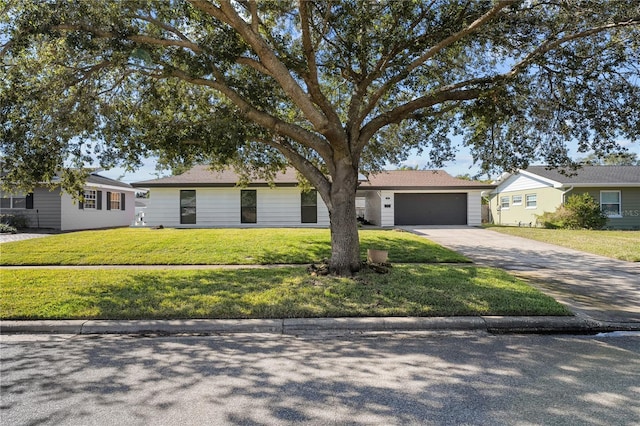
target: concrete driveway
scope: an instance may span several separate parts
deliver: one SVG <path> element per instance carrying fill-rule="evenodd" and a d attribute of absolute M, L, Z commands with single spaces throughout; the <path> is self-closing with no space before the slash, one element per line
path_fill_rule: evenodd
<path fill-rule="evenodd" d="M 12 242 L 25 240 L 29 239 L 46 237 L 54 233 L 48 233 L 42 232 L 44 233 L 28 233 L 6 234 L 0 234 L 0 244 L 8 242 Z"/>
<path fill-rule="evenodd" d="M 550 244 L 503 234 L 486 229 L 467 227 L 404 227 L 405 230 L 415 233 L 460 253 L 472 259 L 475 263 L 502 268 L 528 280 L 531 284 L 565 304 L 577 314 L 587 316 L 599 321 L 612 322 L 640 322 L 640 263 L 626 262 L 595 255 Z"/>

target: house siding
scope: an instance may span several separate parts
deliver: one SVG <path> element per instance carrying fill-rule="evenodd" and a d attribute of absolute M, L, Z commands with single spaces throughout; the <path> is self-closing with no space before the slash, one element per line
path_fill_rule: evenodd
<path fill-rule="evenodd" d="M 52 190 L 42 187 L 37 187 L 33 193 L 33 209 L 3 209 L 0 213 L 26 217 L 29 222 L 29 227 L 34 228 L 61 229 L 61 201 L 60 188 L 57 187 Z"/>
<path fill-rule="evenodd" d="M 380 226 L 385 227 L 391 227 L 395 225 L 395 208 L 394 191 L 380 191 L 381 203 L 381 213 Z"/>
<path fill-rule="evenodd" d="M 467 194 L 467 224 L 470 226 L 481 226 L 482 222 L 481 205 L 481 191 L 474 191 Z"/>
<path fill-rule="evenodd" d="M 605 227 L 613 229 L 640 229 L 640 188 L 601 187 L 597 188 L 576 188 L 565 195 L 565 201 L 571 194 L 580 194 L 587 193 L 593 197 L 599 204 L 600 200 L 600 191 L 620 191 L 622 218 L 608 218 Z"/>
<path fill-rule="evenodd" d="M 536 226 L 538 216 L 546 212 L 554 212 L 570 195 L 588 193 L 599 203 L 601 191 L 620 191 L 621 197 L 621 208 L 622 218 L 609 218 L 605 227 L 613 229 L 640 229 L 640 188 L 636 187 L 603 186 L 593 187 L 575 187 L 555 188 L 550 182 L 523 175 L 513 175 L 500 184 L 492 194 L 490 200 L 491 213 L 495 224 L 511 226 Z M 526 209 L 526 194 L 537 194 L 537 205 L 535 209 Z M 509 208 L 500 208 L 501 198 L 505 196 L 509 197 Z M 522 205 L 513 205 L 513 195 L 520 195 L 522 199 Z"/>
<path fill-rule="evenodd" d="M 381 224 L 381 199 L 379 191 L 367 191 L 365 199 L 365 219 L 372 224 L 380 226 Z"/>
<path fill-rule="evenodd" d="M 395 191 L 389 190 L 387 191 L 379 191 L 380 207 L 380 223 L 372 222 L 377 225 L 385 227 L 390 227 L 395 226 L 395 194 L 402 193 L 427 194 L 432 193 L 467 193 L 467 225 L 472 226 L 481 226 L 481 191 L 471 191 L 467 190 L 463 191 L 449 190 L 436 191 L 422 190 L 405 190 Z"/>
<path fill-rule="evenodd" d="M 73 199 L 68 193 L 63 193 L 61 200 L 61 230 L 94 229 L 129 226 L 133 223 L 135 212 L 135 192 L 126 188 L 86 187 L 86 189 L 101 191 L 101 210 L 95 209 L 79 208 L 78 201 Z M 125 193 L 125 210 L 116 209 L 110 210 L 107 209 L 107 192 Z"/>
<path fill-rule="evenodd" d="M 145 223 L 149 226 L 192 227 L 192 228 L 211 227 L 323 227 L 329 225 L 329 216 L 327 208 L 319 195 L 318 202 L 317 223 L 301 223 L 301 193 L 299 188 L 295 187 L 278 188 L 248 187 L 256 190 L 257 202 L 257 223 L 241 223 L 240 213 L 241 209 L 240 196 L 241 188 L 232 188 L 182 187 L 180 188 L 152 188 L 145 214 Z M 180 190 L 196 190 L 196 224 L 190 225 L 181 225 L 179 204 L 180 198 Z"/>
<path fill-rule="evenodd" d="M 539 186 L 535 188 L 528 185 L 517 185 L 507 187 L 511 190 L 505 190 L 501 189 L 491 197 L 490 202 L 491 213 L 495 224 L 511 226 L 537 226 L 538 217 L 546 212 L 554 212 L 562 202 L 562 195 L 564 191 L 547 186 L 545 187 Z M 536 194 L 537 204 L 535 208 L 526 208 L 526 195 Z M 509 208 L 501 208 L 501 197 L 509 196 Z M 513 205 L 513 195 L 522 196 L 522 205 Z"/>

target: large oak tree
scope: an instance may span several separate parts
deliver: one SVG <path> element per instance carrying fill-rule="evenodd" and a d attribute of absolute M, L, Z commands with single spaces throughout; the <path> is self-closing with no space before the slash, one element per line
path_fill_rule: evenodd
<path fill-rule="evenodd" d="M 316 188 L 330 211 L 332 242 L 331 270 L 339 274 L 348 274 L 360 268 L 355 202 L 358 173 L 378 170 L 387 163 L 399 163 L 412 150 L 424 151 L 435 166 L 453 157 L 452 137 L 460 135 L 483 170 L 512 169 L 539 159 L 554 167 L 572 167 L 566 144 L 572 140 L 582 153 L 592 151 L 602 156 L 618 151 L 617 139 L 638 140 L 640 131 L 639 88 L 640 3 L 626 0 L 543 0 L 506 1 L 472 0 L 361 1 L 147 0 L 0 0 L 0 148 L 4 160 L 5 184 L 27 188 L 63 170 L 64 187 L 70 189 L 80 181 L 74 170 L 97 157 L 105 167 L 123 164 L 134 169 L 146 155 L 156 155 L 165 166 L 186 166 L 195 162 L 217 165 L 233 164 L 248 172 L 272 173 L 290 163 Z"/>

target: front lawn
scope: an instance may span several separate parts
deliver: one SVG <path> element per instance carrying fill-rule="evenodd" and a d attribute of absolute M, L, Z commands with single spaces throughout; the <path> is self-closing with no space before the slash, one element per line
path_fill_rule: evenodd
<path fill-rule="evenodd" d="M 558 245 L 599 255 L 634 262 L 640 262 L 640 231 L 615 231 L 575 230 L 533 228 L 515 227 L 490 227 L 492 231 L 513 235 Z"/>
<path fill-rule="evenodd" d="M 51 236 L 44 238 L 1 244 L 0 265 L 113 265 L 172 264 L 176 265 L 219 264 L 300 264 L 318 262 L 330 256 L 330 233 L 327 229 L 172 229 L 123 228 L 108 230 L 76 232 Z M 360 230 L 362 259 L 366 258 L 366 248 L 377 248 L 389 250 L 389 261 L 401 263 L 411 263 L 470 262 L 466 258 L 425 239 L 410 233 L 392 230 Z"/>
<path fill-rule="evenodd" d="M 316 277 L 308 275 L 304 267 L 290 267 L 270 269 L 159 270 L 111 269 L 107 270 L 39 269 L 0 269 L 0 318 L 5 319 L 159 319 L 182 318 L 280 318 L 303 317 L 500 315 L 571 315 L 564 307 L 521 281 L 498 269 L 467 266 L 402 264 L 394 266 L 389 274 L 361 273 L 356 278 Z"/>

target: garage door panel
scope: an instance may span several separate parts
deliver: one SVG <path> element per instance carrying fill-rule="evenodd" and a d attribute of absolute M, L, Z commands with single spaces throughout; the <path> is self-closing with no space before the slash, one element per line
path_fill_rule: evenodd
<path fill-rule="evenodd" d="M 395 196 L 395 206 L 394 213 L 396 225 L 467 225 L 467 193 L 448 193 L 426 194 L 415 193 L 401 194 L 396 193 Z"/>

